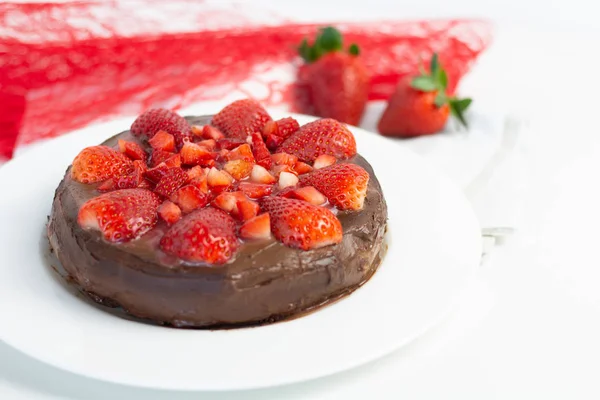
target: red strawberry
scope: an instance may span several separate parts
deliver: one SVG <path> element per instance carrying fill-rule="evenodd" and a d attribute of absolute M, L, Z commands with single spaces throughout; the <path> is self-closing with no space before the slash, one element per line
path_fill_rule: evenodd
<path fill-rule="evenodd" d="M 410 137 L 433 134 L 443 130 L 450 114 L 457 118 L 462 125 L 467 126 L 464 113 L 471 103 L 471 99 L 459 99 L 447 93 L 448 81 L 447 75 L 438 60 L 437 54 L 434 54 L 431 61 L 429 74 L 424 72 L 419 76 L 401 81 L 398 85 L 395 92 L 391 97 L 385 110 L 378 124 L 378 129 L 381 134 L 387 136 Z"/>
<path fill-rule="evenodd" d="M 346 159 L 352 157 L 356 154 L 356 143 L 353 134 L 341 123 L 332 119 L 321 119 L 302 126 L 299 130 L 285 141 L 277 150 L 277 152 L 285 152 L 297 156 L 301 161 L 308 162 L 312 162 L 319 156 L 323 154 L 331 155 L 339 159 Z"/>
<path fill-rule="evenodd" d="M 292 167 L 298 162 L 298 158 L 297 156 L 281 152 L 282 153 L 276 153 L 271 156 L 271 157 L 273 161 L 276 165 L 287 165 L 291 167 Z"/>
<path fill-rule="evenodd" d="M 215 140 L 211 139 L 206 139 L 208 140 L 203 140 L 196 143 L 200 146 L 202 146 L 210 150 L 215 150 L 217 143 Z"/>
<path fill-rule="evenodd" d="M 269 150 L 275 151 L 285 140 L 285 139 L 279 136 L 273 135 L 267 136 L 266 143 L 266 144 Z"/>
<path fill-rule="evenodd" d="M 253 164 L 247 161 L 243 160 L 233 160 L 229 161 L 223 165 L 223 170 L 230 174 L 235 180 L 240 180 L 250 175 L 253 168 Z"/>
<path fill-rule="evenodd" d="M 166 166 L 170 168 L 177 167 L 181 167 L 182 164 L 181 157 L 179 154 L 174 154 L 165 161 L 164 162 Z"/>
<path fill-rule="evenodd" d="M 231 150 L 241 145 L 246 143 L 245 139 L 231 138 L 224 138 L 217 141 L 217 144 L 220 149 Z"/>
<path fill-rule="evenodd" d="M 133 162 L 123 154 L 107 146 L 92 146 L 84 149 L 77 155 L 73 162 L 71 170 L 71 175 L 72 179 L 85 184 L 89 184 L 104 181 L 108 179 L 122 176 L 128 174 L 133 171 Z"/>
<path fill-rule="evenodd" d="M 160 130 L 153 136 L 148 140 L 148 142 L 152 148 L 156 150 L 160 150 L 168 152 L 175 152 L 175 140 L 174 136 L 165 131 Z"/>
<path fill-rule="evenodd" d="M 271 118 L 264 108 L 256 101 L 251 99 L 242 99 L 234 102 L 228 105 L 213 117 L 211 124 L 222 132 L 228 137 L 244 139 L 248 136 L 255 132 L 262 132 L 264 126 Z"/>
<path fill-rule="evenodd" d="M 239 185 L 239 190 L 243 192 L 247 196 L 253 199 L 257 199 L 268 195 L 272 193 L 273 186 L 268 184 L 262 184 L 247 182 L 241 182 Z"/>
<path fill-rule="evenodd" d="M 158 183 L 165 174 L 169 168 L 165 163 L 161 163 L 155 167 L 147 170 L 144 174 L 145 178 L 149 180 L 154 183 Z"/>
<path fill-rule="evenodd" d="M 205 125 L 202 130 L 202 137 L 206 139 L 212 139 L 216 141 L 217 140 L 223 139 L 225 136 L 220 130 L 214 127 L 209 125 Z"/>
<path fill-rule="evenodd" d="M 271 237 L 270 218 L 268 213 L 264 213 L 246 221 L 240 228 L 239 232 L 240 236 L 244 239 L 268 239 Z"/>
<path fill-rule="evenodd" d="M 189 213 L 195 210 L 208 204 L 208 194 L 203 192 L 197 187 L 193 185 L 187 185 L 180 188 L 171 195 L 170 199 L 179 206 L 184 213 Z"/>
<path fill-rule="evenodd" d="M 311 172 L 313 169 L 313 167 L 303 162 L 297 162 L 293 167 L 293 169 L 298 175 L 303 174 L 305 174 Z"/>
<path fill-rule="evenodd" d="M 367 69 L 359 56 L 359 48 L 354 43 L 344 52 L 342 34 L 332 26 L 321 29 L 313 45 L 309 45 L 305 38 L 299 49 L 300 54 L 307 63 L 299 72 L 301 84 L 307 87 L 312 103 L 317 115 L 328 118 L 332 118 L 348 124 L 357 125 L 360 121 L 366 105 L 369 91 L 369 77 Z"/>
<path fill-rule="evenodd" d="M 199 178 L 206 175 L 206 174 L 203 167 L 199 166 L 196 166 L 188 170 L 187 171 L 188 177 L 192 180 L 196 178 Z"/>
<path fill-rule="evenodd" d="M 118 140 L 118 144 L 120 152 L 124 154 L 132 160 L 141 160 L 145 162 L 147 161 L 148 155 L 142 148 L 140 145 L 134 142 L 122 140 Z"/>
<path fill-rule="evenodd" d="M 237 212 L 237 207 L 238 201 L 246 201 L 247 199 L 242 192 L 224 192 L 220 194 L 213 200 L 212 205 L 216 207 L 229 213 Z"/>
<path fill-rule="evenodd" d="M 160 242 L 161 249 L 166 253 L 190 262 L 202 262 L 212 264 L 224 264 L 232 258 L 239 245 L 236 235 L 236 224 L 232 217 L 220 210 L 210 207 L 192 212 L 170 228 L 165 234 Z"/>
<path fill-rule="evenodd" d="M 91 229 L 101 231 L 105 239 L 111 242 L 126 242 L 138 238 L 153 228 L 157 221 L 157 209 L 160 204 L 160 198 L 149 190 L 136 188 L 119 190 L 103 194 L 88 201 L 79 209 L 78 222 L 82 228 L 87 230 Z"/>
<path fill-rule="evenodd" d="M 295 189 L 291 192 L 289 196 L 283 196 L 285 197 L 289 197 L 298 199 L 306 201 L 314 205 L 322 205 L 327 202 L 327 198 L 320 192 L 312 186 L 306 186 L 304 187 Z"/>
<path fill-rule="evenodd" d="M 154 192 L 164 197 L 168 197 L 180 187 L 189 183 L 189 178 L 186 172 L 180 168 L 170 168 L 165 171 L 164 175 L 160 179 L 155 188 Z"/>
<path fill-rule="evenodd" d="M 208 171 L 207 181 L 209 186 L 218 190 L 223 190 L 228 187 L 233 183 L 233 177 L 224 171 L 220 171 L 213 167 Z"/>
<path fill-rule="evenodd" d="M 299 123 L 295 119 L 291 117 L 287 117 L 276 121 L 271 121 L 267 123 L 263 129 L 263 135 L 267 138 L 272 135 L 285 139 L 290 136 L 294 133 L 300 128 Z"/>
<path fill-rule="evenodd" d="M 250 176 L 250 180 L 255 183 L 267 184 L 271 184 L 277 182 L 277 179 L 268 171 L 263 167 L 259 165 L 254 165 Z"/>
<path fill-rule="evenodd" d="M 170 225 L 174 224 L 181 219 L 182 212 L 180 208 L 174 203 L 166 199 L 158 208 L 158 213 L 161 218 Z"/>
<path fill-rule="evenodd" d="M 294 174 L 290 172 L 289 172 L 284 171 L 279 174 L 279 178 L 278 185 L 280 189 L 284 189 L 284 188 L 297 185 L 299 181 L 298 177 Z"/>
<path fill-rule="evenodd" d="M 259 205 L 255 202 L 247 199 L 242 200 L 238 200 L 236 206 L 233 210 L 232 215 L 237 218 L 243 221 L 249 220 L 257 215 L 260 210 Z"/>
<path fill-rule="evenodd" d="M 124 176 L 112 178 L 105 181 L 96 189 L 100 192 L 107 192 L 120 189 L 126 189 L 139 187 L 144 181 L 144 174 L 147 170 L 146 164 L 140 160 L 135 160 L 134 163 L 134 170 L 129 174 Z"/>
<path fill-rule="evenodd" d="M 186 141 L 183 145 L 180 152 L 181 160 L 183 164 L 188 165 L 205 165 L 207 161 L 214 159 L 216 156 L 216 154 L 205 147 L 192 142 Z"/>
<path fill-rule="evenodd" d="M 273 167 L 272 172 L 278 180 L 279 179 L 281 172 L 285 172 L 296 175 L 296 174 L 295 170 L 291 166 L 284 164 L 282 165 L 277 165 Z"/>
<path fill-rule="evenodd" d="M 341 210 L 358 210 L 362 208 L 366 195 L 369 178 L 369 174 L 360 166 L 353 164 L 334 164 L 334 165 L 317 170 L 309 174 L 300 177 L 300 184 L 303 186 L 313 186 L 319 191 L 325 195 L 331 204 Z"/>
<path fill-rule="evenodd" d="M 256 162 L 250 146 L 246 143 L 228 152 L 225 157 L 228 161 L 233 160 L 242 159 L 247 161 L 251 163 L 255 163 Z"/>
<path fill-rule="evenodd" d="M 174 155 L 174 153 L 160 150 L 154 150 L 152 153 L 150 166 L 155 167 L 161 163 L 165 162 Z"/>
<path fill-rule="evenodd" d="M 341 223 L 331 211 L 323 207 L 315 206 L 304 201 L 279 197 L 264 197 L 262 201 L 262 209 L 270 214 L 272 234 L 286 246 L 308 250 L 342 242 L 342 230 Z"/>
<path fill-rule="evenodd" d="M 191 127 L 187 121 L 176 113 L 170 110 L 164 109 L 150 109 L 141 114 L 134 122 L 131 127 L 131 133 L 136 136 L 151 138 L 159 131 L 165 131 L 174 136 L 177 146 L 181 147 L 185 138 L 191 138 Z"/>
<path fill-rule="evenodd" d="M 271 159 L 271 155 L 264 142 L 262 137 L 260 133 L 254 132 L 251 137 L 252 139 L 252 152 L 257 164 L 262 166 L 267 169 L 270 169 L 272 164 Z"/>

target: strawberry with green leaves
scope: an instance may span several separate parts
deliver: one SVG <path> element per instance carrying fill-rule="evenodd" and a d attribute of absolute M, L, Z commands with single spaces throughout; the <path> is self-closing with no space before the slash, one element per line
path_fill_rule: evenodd
<path fill-rule="evenodd" d="M 327 118 L 333 118 L 345 123 L 356 125 L 360 122 L 367 100 L 369 85 L 369 78 L 367 70 L 360 57 L 359 48 L 355 43 L 344 49 L 343 37 L 340 32 L 332 27 L 326 27 L 320 30 L 314 42 L 310 45 L 307 39 L 302 42 L 298 50 L 301 56 L 306 63 L 299 71 L 300 80 L 308 89 L 312 105 L 317 115 Z"/>
<path fill-rule="evenodd" d="M 400 82 L 395 92 L 391 97 L 385 110 L 378 124 L 378 129 L 381 135 L 399 137 L 413 137 L 437 133 L 443 129 L 451 113 L 462 125 L 468 126 L 464 115 L 472 100 L 468 98 L 460 99 L 448 93 L 448 76 L 439 61 L 437 54 L 434 54 L 431 60 L 429 74 L 423 68 L 419 76 L 406 79 Z"/>

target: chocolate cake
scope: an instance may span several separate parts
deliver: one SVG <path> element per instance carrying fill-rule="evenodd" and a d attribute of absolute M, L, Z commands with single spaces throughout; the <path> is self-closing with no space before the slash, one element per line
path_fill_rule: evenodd
<path fill-rule="evenodd" d="M 381 188 L 369 163 L 359 155 L 346 152 L 349 143 L 323 133 L 324 140 L 317 153 L 310 154 L 311 143 L 298 150 L 298 145 L 313 134 L 311 127 L 290 129 L 291 120 L 272 121 L 266 112 L 243 116 L 237 126 L 226 109 L 213 118 L 207 117 L 187 117 L 190 128 L 177 119 L 169 125 L 162 122 L 160 140 L 154 140 L 157 128 L 147 121 L 135 121 L 131 131 L 122 132 L 102 144 L 132 159 L 103 166 L 108 158 L 87 157 L 82 169 L 81 159 L 76 159 L 57 188 L 48 227 L 50 243 L 71 283 L 96 302 L 109 307 L 120 307 L 132 316 L 176 327 L 214 328 L 256 325 L 298 316 L 334 301 L 358 288 L 373 275 L 381 262 L 387 210 Z M 243 165 L 244 156 L 230 156 L 248 148 L 243 143 L 247 138 L 254 162 L 271 168 L 252 167 L 252 172 L 239 179 L 232 178 L 238 171 L 229 167 Z M 192 172 L 186 143 L 198 143 L 212 154 L 196 162 L 201 167 Z M 175 142 L 172 154 L 179 154 L 185 162 L 176 167 L 158 159 L 157 148 L 172 149 L 171 139 Z M 126 203 L 128 208 L 119 209 L 118 194 L 128 194 L 137 201 L 141 192 L 146 198 L 144 205 Z M 132 212 L 140 217 L 124 226 L 106 221 L 108 215 L 126 216 Z M 183 170 L 187 176 L 182 181 L 165 179 L 167 169 Z M 183 194 L 197 192 L 187 186 L 199 187 L 206 199 L 198 204 Z M 228 171 L 229 183 L 219 187 L 219 171 Z M 141 153 L 132 150 L 131 143 L 152 154 L 147 161 Z M 269 160 L 259 155 L 267 146 L 272 149 Z M 136 160 L 144 169 L 137 172 L 130 162 Z M 349 178 L 346 172 L 356 170 L 359 175 Z M 322 232 L 309 231 L 311 226 L 317 226 Z M 92 168 L 102 165 L 102 175 Z M 344 187 L 353 189 L 345 193 L 338 193 Z M 268 190 L 257 195 L 256 187 Z M 112 214 L 100 214 L 108 210 L 117 210 Z M 154 178 L 157 168 L 163 175 Z M 141 124 L 146 131 L 137 134 Z"/>

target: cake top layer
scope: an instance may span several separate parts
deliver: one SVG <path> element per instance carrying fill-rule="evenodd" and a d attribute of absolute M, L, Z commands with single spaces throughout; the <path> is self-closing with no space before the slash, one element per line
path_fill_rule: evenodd
<path fill-rule="evenodd" d="M 78 222 L 81 228 L 100 231 L 106 241 L 117 244 L 136 241 L 163 226 L 160 230 L 161 237 L 157 244 L 164 253 L 191 264 L 222 265 L 233 259 L 241 243 L 275 239 L 287 246 L 306 251 L 340 243 L 343 235 L 337 212 L 361 212 L 367 191 L 369 174 L 360 166 L 348 161 L 356 155 L 356 145 L 353 135 L 343 124 L 331 119 L 321 119 L 300 127 L 296 120 L 289 118 L 274 121 L 258 103 L 252 100 L 238 100 L 214 116 L 209 126 L 190 125 L 186 119 L 169 110 L 159 109 L 148 110 L 135 120 L 128 135 L 121 135 L 115 147 L 104 145 L 87 147 L 74 159 L 69 178 L 89 187 L 93 194 L 79 209 Z"/>

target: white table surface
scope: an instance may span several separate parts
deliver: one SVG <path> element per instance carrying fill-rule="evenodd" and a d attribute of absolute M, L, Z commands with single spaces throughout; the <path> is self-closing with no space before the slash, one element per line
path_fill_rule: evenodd
<path fill-rule="evenodd" d="M 445 322 L 411 345 L 374 363 L 331 377 L 285 387 L 238 393 L 178 393 L 144 390 L 94 381 L 48 367 L 0 343 L 0 399 L 48 400 L 53 399 L 208 399 L 218 400 L 233 399 L 401 399 L 600 399 L 600 255 L 598 248 L 600 217 L 600 131 L 596 120 L 600 82 L 597 76 L 599 34 L 592 29 L 589 14 L 582 14 L 581 25 L 569 23 L 555 27 L 542 17 L 536 26 L 529 26 L 519 17 L 516 24 L 506 23 L 509 13 L 500 5 L 492 4 L 502 17 L 495 43 L 463 85 L 463 91 L 472 95 L 485 107 L 506 109 L 529 120 L 530 128 L 519 137 L 519 142 L 505 162 L 494 171 L 487 186 L 472 195 L 473 205 L 482 221 L 497 221 L 500 214 L 508 215 L 517 226 L 518 233 L 492 252 L 491 259 L 482 266 L 465 292 L 460 305 Z M 553 8 L 552 19 L 573 18 L 573 14 Z M 543 7 L 559 4 L 551 1 Z"/>

